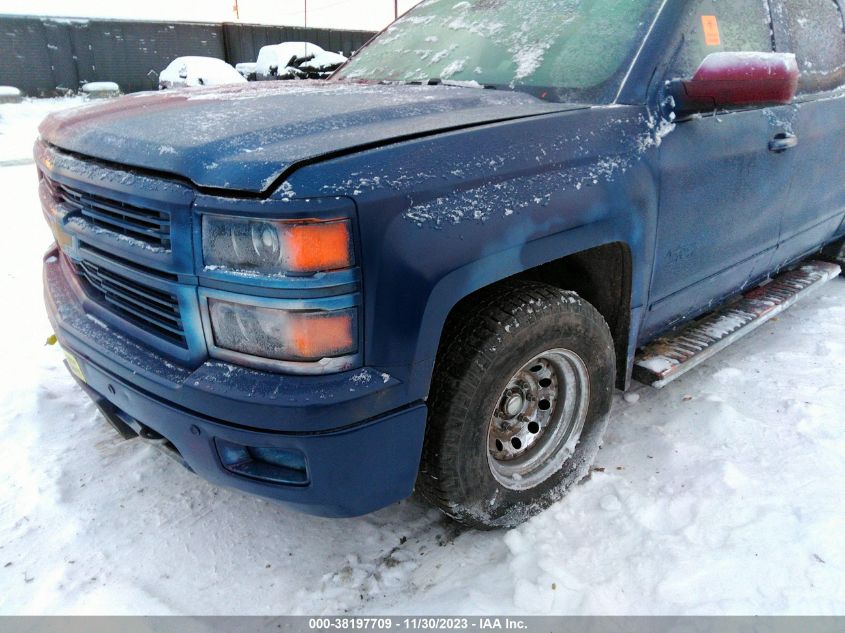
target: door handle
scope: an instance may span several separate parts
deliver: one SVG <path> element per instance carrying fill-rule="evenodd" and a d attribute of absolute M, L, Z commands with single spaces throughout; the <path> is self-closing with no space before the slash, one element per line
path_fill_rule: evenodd
<path fill-rule="evenodd" d="M 778 133 L 769 143 L 769 150 L 775 153 L 781 153 L 796 147 L 798 144 L 798 138 L 795 134 L 789 133 Z"/>

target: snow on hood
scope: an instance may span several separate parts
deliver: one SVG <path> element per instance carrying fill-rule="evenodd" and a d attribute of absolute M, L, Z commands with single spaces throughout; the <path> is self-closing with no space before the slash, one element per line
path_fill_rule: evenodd
<path fill-rule="evenodd" d="M 196 90 L 137 94 L 96 105 L 56 113 L 40 124 L 41 139 L 58 148 L 106 161 L 164 172 L 187 178 L 200 187 L 228 189 L 256 193 L 266 192 L 279 177 L 301 162 L 388 142 L 399 137 L 415 136 L 502 120 L 571 109 L 571 105 L 547 103 L 522 93 L 442 86 L 374 85 L 300 81 L 294 82 L 265 82 Z"/>

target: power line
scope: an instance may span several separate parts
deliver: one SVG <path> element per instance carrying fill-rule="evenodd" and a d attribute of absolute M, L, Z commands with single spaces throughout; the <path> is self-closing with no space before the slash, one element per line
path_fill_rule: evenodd
<path fill-rule="evenodd" d="M 317 14 L 323 14 L 343 5 L 361 4 L 363 0 L 336 0 L 327 4 L 316 5 L 319 0 L 311 0 L 310 7 L 308 0 L 303 0 L 302 9 L 276 11 L 272 13 L 274 23 L 283 23 L 288 22 L 293 18 L 300 18 L 307 27 L 310 16 Z M 389 0 L 369 0 L 367 4 L 389 10 Z M 404 11 L 400 12 L 400 0 L 393 0 L 394 18 L 398 18 Z M 402 5 L 412 7 L 419 3 L 419 0 L 402 0 Z M 240 13 L 246 15 L 253 13 L 248 6 L 240 6 Z M 240 5 L 249 4 L 249 0 L 240 0 Z M 260 2 L 252 0 L 253 5 L 257 4 L 263 6 Z"/>
<path fill-rule="evenodd" d="M 352 2 L 360 2 L 360 0 L 339 0 L 339 1 L 326 5 L 319 6 L 314 9 L 313 5 L 309 12 L 312 13 L 321 12 L 327 9 L 333 8 L 340 5 Z M 296 10 L 294 11 L 284 11 L 276 13 L 275 15 L 287 16 L 288 15 L 298 15 L 304 12 L 300 10 Z M 307 11 L 307 0 L 305 10 Z"/>

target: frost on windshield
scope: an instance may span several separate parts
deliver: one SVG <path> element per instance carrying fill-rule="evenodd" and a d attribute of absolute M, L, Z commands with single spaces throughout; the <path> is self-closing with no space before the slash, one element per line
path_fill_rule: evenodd
<path fill-rule="evenodd" d="M 793 37 L 792 50 L 796 55 L 802 76 L 800 88 L 801 92 L 816 92 L 836 88 L 842 85 L 842 79 L 845 74 L 845 36 L 843 36 L 843 16 L 835 0 L 793 0 L 789 2 L 778 0 L 774 4 L 774 10 L 780 20 L 784 21 Z"/>
<path fill-rule="evenodd" d="M 583 91 L 607 83 L 626 65 L 653 17 L 657 0 L 547 0 L 541 3 L 516 0 L 427 0 L 393 25 L 355 58 L 341 73 L 341 78 L 398 81 L 452 80 L 504 87 L 526 86 L 574 91 Z"/>
<path fill-rule="evenodd" d="M 681 24 L 683 42 L 673 61 L 669 74 L 672 78 L 689 78 L 693 76 L 705 58 L 714 53 L 733 52 L 748 52 L 771 53 L 773 44 L 772 35 L 772 21 L 768 3 L 757 0 L 699 0 L 690 5 Z M 705 29 L 705 17 L 711 20 L 711 27 L 716 32 L 708 34 Z"/>

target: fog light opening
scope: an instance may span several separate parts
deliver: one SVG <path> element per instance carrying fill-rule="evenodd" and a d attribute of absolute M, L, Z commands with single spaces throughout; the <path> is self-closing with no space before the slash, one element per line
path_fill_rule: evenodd
<path fill-rule="evenodd" d="M 309 483 L 305 457 L 299 450 L 291 449 L 248 447 L 219 439 L 215 439 L 217 450 L 223 467 L 228 471 L 239 475 L 266 482 L 290 485 L 305 485 Z"/>

